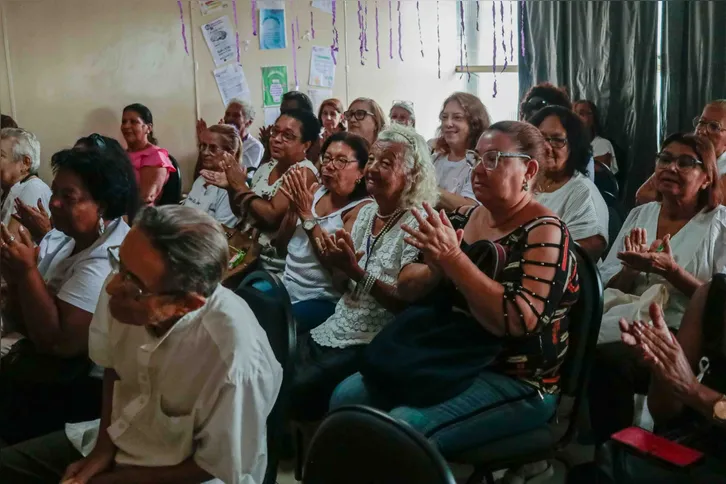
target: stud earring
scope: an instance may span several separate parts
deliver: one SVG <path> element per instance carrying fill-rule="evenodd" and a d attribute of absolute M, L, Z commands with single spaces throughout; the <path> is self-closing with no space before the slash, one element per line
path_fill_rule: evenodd
<path fill-rule="evenodd" d="M 522 186 L 522 190 L 526 192 L 527 191 L 529 190 L 529 185 L 527 180 L 525 179 L 523 182 Z"/>

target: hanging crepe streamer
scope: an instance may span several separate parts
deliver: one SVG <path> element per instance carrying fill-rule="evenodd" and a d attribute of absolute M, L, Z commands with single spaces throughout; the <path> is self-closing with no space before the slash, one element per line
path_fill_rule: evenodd
<path fill-rule="evenodd" d="M 439 0 L 436 0 L 436 7 L 437 29 L 437 56 L 438 78 L 441 79 L 441 59 L 440 36 L 440 23 L 439 4 Z"/>
<path fill-rule="evenodd" d="M 476 31 L 479 32 L 479 26 L 480 8 L 480 4 L 479 0 L 477 0 L 476 3 Z"/>
<path fill-rule="evenodd" d="M 524 26 L 525 5 L 525 1 L 521 0 L 520 5 L 519 14 L 521 19 L 520 32 L 520 47 L 521 55 L 524 59 L 525 55 L 525 35 L 524 31 L 525 25 Z"/>
<path fill-rule="evenodd" d="M 253 30 L 253 36 L 257 36 L 257 4 L 256 0 L 251 0 L 251 15 Z"/>
<path fill-rule="evenodd" d="M 184 19 L 183 6 L 181 0 L 177 0 L 177 2 L 180 14 L 181 30 L 182 37 L 185 51 L 187 55 L 189 55 L 188 42 L 187 42 L 185 22 Z"/>
<path fill-rule="evenodd" d="M 420 3 L 418 0 L 416 3 L 417 14 L 418 28 L 419 38 L 421 47 L 421 51 L 422 59 L 424 56 L 424 50 L 422 33 L 421 22 L 420 7 Z"/>
<path fill-rule="evenodd" d="M 492 0 L 492 8 L 493 30 L 493 78 L 494 76 L 493 85 L 493 98 L 496 98 L 497 94 L 497 75 L 496 71 L 497 63 L 497 37 L 496 14 L 496 3 Z"/>
<path fill-rule="evenodd" d="M 368 45 L 367 37 L 368 17 L 368 5 L 367 0 L 364 6 L 364 46 L 365 52 L 369 52 Z"/>
<path fill-rule="evenodd" d="M 377 66 L 380 70 L 380 60 L 379 37 L 379 14 L 378 3 L 376 0 L 375 9 L 375 30 L 376 48 L 376 52 Z"/>
<path fill-rule="evenodd" d="M 296 32 L 297 16 L 295 23 L 291 23 L 292 36 L 292 44 L 293 66 L 294 78 L 295 86 L 295 90 L 299 89 L 298 75 L 297 62 L 297 37 L 299 34 L 299 26 Z"/>
<path fill-rule="evenodd" d="M 358 8 L 357 15 L 358 13 L 359 35 L 359 43 L 360 61 L 361 65 L 365 65 L 364 52 L 364 45 L 365 41 L 364 36 L 365 35 L 364 31 L 363 8 L 362 1 L 358 0 Z"/>
<path fill-rule="evenodd" d="M 312 39 L 316 39 L 315 38 L 314 19 L 313 12 L 311 9 L 310 15 L 310 19 L 311 37 Z"/>
<path fill-rule="evenodd" d="M 459 0 L 460 10 L 461 35 L 460 42 L 460 53 L 461 59 L 460 59 L 462 70 L 464 67 L 464 58 L 466 58 L 466 65 L 467 81 L 471 80 L 471 73 L 469 72 L 468 59 L 468 52 L 467 48 L 465 35 L 466 35 L 465 29 L 464 14 L 464 0 Z"/>
<path fill-rule="evenodd" d="M 502 45 L 504 57 L 504 65 L 501 72 L 504 72 L 508 66 L 508 61 L 506 39 L 505 33 L 504 12 L 504 3 L 500 0 L 500 19 L 501 27 Z"/>
<path fill-rule="evenodd" d="M 335 66 L 337 63 L 336 52 L 338 52 L 338 43 L 339 37 L 337 28 L 336 23 L 336 10 L 337 4 L 336 0 L 332 0 L 331 5 L 332 3 L 332 13 L 333 35 L 333 42 L 331 46 L 331 56 Z"/>
<path fill-rule="evenodd" d="M 393 31 L 392 8 L 392 0 L 388 0 L 389 23 L 389 58 L 393 60 Z"/>
<path fill-rule="evenodd" d="M 238 23 L 237 6 L 237 2 L 238 1 L 234 0 L 232 2 L 234 19 L 236 31 L 236 39 L 237 57 L 237 61 L 239 64 L 241 58 L 240 55 L 240 47 L 239 32 Z"/>
<path fill-rule="evenodd" d="M 403 62 L 402 49 L 403 46 L 402 41 L 402 27 L 401 6 L 401 2 L 399 1 L 397 2 L 398 24 L 398 54 L 401 61 Z"/>
<path fill-rule="evenodd" d="M 513 62 L 514 60 L 513 42 L 514 30 L 514 21 L 515 23 L 513 4 L 514 6 L 514 2 L 510 1 L 509 3 L 510 13 L 510 38 L 509 42 L 510 50 L 510 61 Z"/>

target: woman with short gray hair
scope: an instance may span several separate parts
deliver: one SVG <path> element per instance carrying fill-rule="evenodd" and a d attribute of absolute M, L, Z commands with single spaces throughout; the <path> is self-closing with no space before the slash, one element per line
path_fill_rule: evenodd
<path fill-rule="evenodd" d="M 37 175 L 40 165 L 40 143 L 34 134 L 19 128 L 5 128 L 0 131 L 0 185 L 2 196 L 0 207 L 0 222 L 6 225 L 13 236 L 18 236 L 20 224 L 19 220 L 14 216 L 17 212 L 17 201 L 43 210 L 47 209 L 51 194 L 50 188 Z"/>

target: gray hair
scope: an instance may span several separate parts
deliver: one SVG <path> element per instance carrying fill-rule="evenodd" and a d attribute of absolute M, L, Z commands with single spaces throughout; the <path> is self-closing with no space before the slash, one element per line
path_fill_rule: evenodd
<path fill-rule="evenodd" d="M 406 110 L 410 115 L 410 119 L 412 123 L 412 127 L 415 123 L 416 119 L 414 111 L 413 103 L 406 101 L 397 101 L 392 104 L 391 111 L 396 107 Z M 389 118 L 390 116 L 390 110 L 389 112 Z"/>
<path fill-rule="evenodd" d="M 164 256 L 167 269 L 163 291 L 186 293 L 197 293 L 205 297 L 210 296 L 219 284 L 226 270 L 229 257 L 227 238 L 220 224 L 204 212 L 196 208 L 174 205 L 156 207 L 146 207 L 135 219 L 134 226 L 143 232 L 149 239 L 154 247 Z"/>
<path fill-rule="evenodd" d="M 238 105 L 242 107 L 242 111 L 246 120 L 250 121 L 254 121 L 256 115 L 255 110 L 253 106 L 250 102 L 237 98 L 233 98 L 228 102 L 227 108 L 233 105 Z"/>
<path fill-rule="evenodd" d="M 40 144 L 36 136 L 30 132 L 20 128 L 3 128 L 0 132 L 0 140 L 10 139 L 14 140 L 12 149 L 13 157 L 13 161 L 18 162 L 24 157 L 30 158 L 30 166 L 29 175 L 36 175 L 40 166 Z"/>
<path fill-rule="evenodd" d="M 397 124 L 392 124 L 378 135 L 377 142 L 402 143 L 406 148 L 404 156 L 404 170 L 406 178 L 406 182 L 399 206 L 405 209 L 421 207 L 424 201 L 434 206 L 438 200 L 439 193 L 436 176 L 429 149 L 425 139 L 411 128 Z"/>

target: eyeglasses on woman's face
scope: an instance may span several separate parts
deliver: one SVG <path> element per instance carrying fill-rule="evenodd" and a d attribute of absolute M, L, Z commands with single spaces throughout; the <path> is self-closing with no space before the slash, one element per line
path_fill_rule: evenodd
<path fill-rule="evenodd" d="M 712 134 L 718 134 L 723 131 L 726 131 L 726 129 L 722 127 L 720 122 L 706 120 L 700 117 L 693 118 L 693 127 L 697 130 L 700 128 L 704 128 L 708 132 Z"/>
<path fill-rule="evenodd" d="M 532 160 L 531 156 L 523 153 L 513 152 L 503 152 L 495 150 L 487 151 L 481 154 L 473 150 L 467 150 L 467 158 L 471 157 L 474 161 L 473 169 L 481 165 L 481 166 L 488 171 L 492 171 L 496 169 L 499 164 L 500 159 L 505 158 L 519 158 L 527 160 Z"/>
<path fill-rule="evenodd" d="M 297 134 L 290 130 L 286 130 L 280 129 L 276 126 L 273 126 L 270 130 L 270 138 L 272 139 L 281 136 L 283 141 L 289 143 L 293 142 L 300 138 Z"/>
<path fill-rule="evenodd" d="M 321 166 L 324 167 L 328 167 L 332 166 L 333 168 L 341 170 L 345 168 L 348 164 L 353 163 L 357 163 L 357 160 L 350 160 L 342 156 L 332 157 L 326 154 L 322 157 Z"/>
<path fill-rule="evenodd" d="M 562 148 L 567 145 L 568 140 L 566 139 L 568 138 L 558 137 L 544 137 L 545 141 L 553 148 L 558 149 Z"/>
<path fill-rule="evenodd" d="M 344 113 L 345 119 L 349 121 L 353 119 L 359 121 L 363 121 L 367 115 L 372 117 L 375 115 L 371 112 L 363 109 L 359 109 L 357 110 L 349 110 Z"/>
<path fill-rule="evenodd" d="M 684 155 L 676 156 L 668 152 L 661 152 L 656 155 L 656 163 L 658 168 L 665 168 L 674 163 L 679 171 L 687 171 L 692 169 L 699 165 L 703 165 L 703 162 L 689 155 Z"/>
<path fill-rule="evenodd" d="M 208 152 L 213 155 L 215 155 L 223 151 L 218 145 L 214 144 L 200 143 L 199 146 L 199 152 L 202 153 Z"/>

